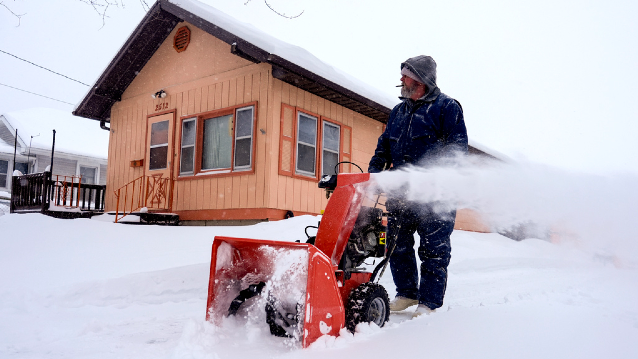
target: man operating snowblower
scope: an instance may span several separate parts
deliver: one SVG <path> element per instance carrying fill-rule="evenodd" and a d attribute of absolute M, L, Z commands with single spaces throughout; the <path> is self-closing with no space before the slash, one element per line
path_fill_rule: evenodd
<path fill-rule="evenodd" d="M 438 163 L 444 158 L 455 156 L 459 153 L 466 154 L 468 149 L 468 138 L 460 103 L 441 92 L 436 83 L 436 64 L 432 57 L 420 55 L 407 60 L 401 64 L 401 102 L 391 111 L 386 128 L 378 140 L 377 148 L 369 164 L 368 172 L 377 173 L 388 169 L 395 170 L 411 165 L 425 167 Z M 396 246 L 390 257 L 390 266 L 397 293 L 396 297 L 390 302 L 390 311 L 401 311 L 418 304 L 413 317 L 430 313 L 442 306 L 447 283 L 447 269 L 451 255 L 450 236 L 454 227 L 456 210 L 442 212 L 435 210 L 434 204 L 409 201 L 405 193 L 389 193 L 386 206 L 390 215 L 388 221 L 389 232 L 388 238 L 396 238 Z M 420 241 L 418 252 L 421 263 L 419 279 L 414 248 L 414 232 L 419 233 Z"/>

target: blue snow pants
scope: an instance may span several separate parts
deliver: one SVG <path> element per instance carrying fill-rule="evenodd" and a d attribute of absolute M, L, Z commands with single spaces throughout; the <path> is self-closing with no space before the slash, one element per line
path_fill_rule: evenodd
<path fill-rule="evenodd" d="M 408 298 L 417 300 L 431 309 L 442 307 L 447 284 L 447 269 L 451 256 L 451 250 L 450 237 L 454 227 L 456 211 L 438 213 L 433 210 L 431 205 L 409 202 L 403 206 L 389 199 L 387 210 L 391 213 L 388 222 L 388 236 L 391 240 L 397 231 L 398 220 L 401 226 L 398 233 L 396 246 L 390 258 L 390 266 L 393 279 L 397 289 L 397 295 Z M 421 277 L 419 282 L 414 246 L 415 242 L 414 235 L 416 231 L 420 238 L 418 253 L 421 262 L 420 271 Z"/>

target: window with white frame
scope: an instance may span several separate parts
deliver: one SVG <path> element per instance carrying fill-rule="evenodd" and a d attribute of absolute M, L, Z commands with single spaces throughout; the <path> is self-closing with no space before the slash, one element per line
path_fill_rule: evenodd
<path fill-rule="evenodd" d="M 8 175 L 8 166 L 9 162 L 4 160 L 0 160 L 0 188 L 5 188 L 7 187 L 8 179 L 7 181 Z"/>
<path fill-rule="evenodd" d="M 180 167 L 180 174 L 185 175 L 194 174 L 195 147 L 196 143 L 197 118 L 184 119 L 182 123 L 181 140 Z"/>
<path fill-rule="evenodd" d="M 352 127 L 307 111 L 303 109 L 282 103 L 281 113 L 279 167 L 279 174 L 309 180 L 318 180 L 321 174 L 334 174 L 336 165 L 343 161 L 347 162 L 351 160 Z M 338 168 L 337 172 L 348 172 L 352 169 L 347 163 Z"/>
<path fill-rule="evenodd" d="M 168 143 L 169 137 L 168 133 L 169 127 L 169 121 L 163 121 L 159 122 L 156 122 L 151 125 L 150 153 L 149 160 L 149 170 L 167 169 Z"/>
<path fill-rule="evenodd" d="M 250 171 L 253 167 L 255 112 L 255 105 L 233 107 L 184 119 L 181 124 L 180 163 L 180 175 L 184 176 L 208 173 L 224 173 L 240 171 Z"/>
<path fill-rule="evenodd" d="M 296 162 L 296 173 L 299 174 L 315 177 L 316 175 L 316 154 L 317 132 L 317 126 L 318 118 L 302 112 L 298 112 L 297 121 L 297 129 Z"/>
<path fill-rule="evenodd" d="M 247 170 L 251 168 L 252 162 L 253 147 L 254 127 L 253 121 L 254 115 L 254 109 L 251 105 L 250 107 L 241 108 L 236 111 L 236 119 L 234 158 L 234 170 Z"/>
<path fill-rule="evenodd" d="M 90 167 L 80 166 L 79 173 L 81 177 L 81 183 L 84 184 L 96 184 L 97 172 L 97 168 L 95 167 Z"/>
<path fill-rule="evenodd" d="M 340 151 L 340 126 L 331 122 L 325 121 L 323 122 L 322 139 L 322 175 L 335 175 L 335 166 L 339 163 Z"/>

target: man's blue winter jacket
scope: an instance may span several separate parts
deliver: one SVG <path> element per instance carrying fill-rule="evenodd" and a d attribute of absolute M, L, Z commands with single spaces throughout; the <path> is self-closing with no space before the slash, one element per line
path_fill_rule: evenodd
<path fill-rule="evenodd" d="M 369 164 L 368 173 L 378 173 L 391 166 L 395 170 L 409 164 L 418 165 L 426 165 L 438 160 L 443 157 L 450 156 L 457 152 L 467 153 L 468 147 L 468 139 L 461 106 L 457 101 L 442 93 L 436 88 L 426 96 L 418 100 L 405 99 L 391 111 L 386 129 L 379 138 L 376 150 Z"/>

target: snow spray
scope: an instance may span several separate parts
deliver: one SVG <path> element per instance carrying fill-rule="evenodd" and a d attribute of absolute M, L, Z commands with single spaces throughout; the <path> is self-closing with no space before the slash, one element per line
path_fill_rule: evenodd
<path fill-rule="evenodd" d="M 502 233 L 517 227 L 525 226 L 532 232 L 530 237 L 574 243 L 599 255 L 611 256 L 635 263 L 638 259 L 638 228 L 633 224 L 638 215 L 638 176 L 630 174 L 600 175 L 573 172 L 533 163 L 508 163 L 479 161 L 469 156 L 447 164 L 428 168 L 414 167 L 376 174 L 374 178 L 378 186 L 390 196 L 401 191 L 409 201 L 434 204 L 435 210 L 445 211 L 464 208 L 477 211 L 492 231 Z"/>

